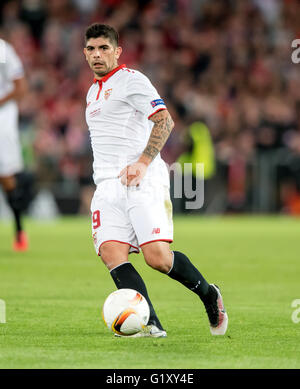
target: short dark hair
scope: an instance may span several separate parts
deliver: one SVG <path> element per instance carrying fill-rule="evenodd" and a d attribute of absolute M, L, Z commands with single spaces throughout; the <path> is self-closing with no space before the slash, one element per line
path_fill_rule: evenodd
<path fill-rule="evenodd" d="M 102 36 L 109 39 L 112 44 L 116 46 L 118 46 L 119 42 L 119 35 L 117 31 L 112 27 L 108 25 L 104 24 L 94 23 L 87 28 L 85 34 L 85 45 L 89 39 L 92 38 L 97 38 Z"/>

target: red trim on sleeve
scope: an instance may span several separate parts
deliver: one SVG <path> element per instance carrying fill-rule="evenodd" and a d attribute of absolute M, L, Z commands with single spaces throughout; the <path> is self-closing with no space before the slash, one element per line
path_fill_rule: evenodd
<path fill-rule="evenodd" d="M 173 241 L 174 240 L 166 239 L 156 239 L 158 240 L 153 240 L 146 242 L 143 243 L 139 245 L 141 247 L 146 244 L 158 241 L 162 241 L 172 243 Z"/>
<path fill-rule="evenodd" d="M 165 110 L 168 108 L 160 108 L 158 109 L 154 112 L 148 116 L 148 120 L 155 114 L 160 111 Z"/>

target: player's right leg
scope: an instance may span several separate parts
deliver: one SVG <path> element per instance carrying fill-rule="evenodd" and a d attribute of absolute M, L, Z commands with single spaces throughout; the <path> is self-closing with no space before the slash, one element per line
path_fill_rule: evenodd
<path fill-rule="evenodd" d="M 0 177 L 0 183 L 7 197 L 7 201 L 12 211 L 14 216 L 15 226 L 15 237 L 13 247 L 15 251 L 26 251 L 28 248 L 28 240 L 22 224 L 22 212 L 23 210 L 22 195 L 17 185 L 17 181 L 14 175 L 6 176 Z"/>
<path fill-rule="evenodd" d="M 100 257 L 109 270 L 112 278 L 117 288 L 128 288 L 136 290 L 143 295 L 149 304 L 150 314 L 148 325 L 158 328 L 155 334 L 151 333 L 147 336 L 165 336 L 165 332 L 156 314 L 149 296 L 145 283 L 140 275 L 128 260 L 128 254 L 131 252 L 139 252 L 135 234 L 125 209 L 126 199 L 125 189 L 118 180 L 107 180 L 98 186 L 93 198 L 91 206 L 92 218 L 92 233 L 96 252 Z"/>
<path fill-rule="evenodd" d="M 115 284 L 118 289 L 124 288 L 128 288 L 136 290 L 144 296 L 148 303 L 150 310 L 150 315 L 148 325 L 155 325 L 159 330 L 164 331 L 160 322 L 156 314 L 148 293 L 146 286 L 141 276 L 128 260 L 130 245 L 125 243 L 125 244 L 113 241 L 108 241 L 101 245 L 99 254 L 102 260 L 109 270 L 112 278 Z"/>
<path fill-rule="evenodd" d="M 8 203 L 13 213 L 15 222 L 15 239 L 13 247 L 16 251 L 25 251 L 28 247 L 28 241 L 22 225 L 23 200 L 21 191 L 15 175 L 23 170 L 23 164 L 20 144 L 18 136 L 16 115 L 12 114 L 8 114 L 5 118 L 5 126 L 3 125 L 0 132 L 0 183 L 6 195 Z"/>

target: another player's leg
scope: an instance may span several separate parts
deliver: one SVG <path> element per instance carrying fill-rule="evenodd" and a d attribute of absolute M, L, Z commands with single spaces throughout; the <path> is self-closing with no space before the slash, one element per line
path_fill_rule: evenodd
<path fill-rule="evenodd" d="M 219 288 L 213 284 L 209 284 L 195 266 L 191 262 L 185 254 L 177 251 L 170 251 L 168 242 L 152 242 L 142 246 L 143 253 L 147 264 L 174 279 L 178 281 L 200 297 L 205 307 L 210 323 L 210 330 L 213 335 L 222 335 L 226 333 L 228 322 L 228 317 L 224 306 L 222 297 Z"/>
<path fill-rule="evenodd" d="M 150 316 L 146 332 L 143 333 L 144 336 L 161 337 L 165 337 L 166 333 L 163 328 L 156 314 L 153 306 L 148 294 L 146 286 L 142 278 L 131 263 L 128 260 L 129 248 L 131 247 L 127 244 L 119 243 L 120 242 L 109 241 L 102 244 L 100 251 L 102 260 L 108 268 L 115 284 L 118 289 L 124 288 L 128 288 L 136 290 L 143 295 L 149 304 L 150 312 Z"/>
<path fill-rule="evenodd" d="M 7 201 L 12 211 L 14 217 L 15 229 L 15 237 L 13 245 L 13 249 L 16 251 L 26 251 L 28 248 L 28 239 L 23 227 L 22 219 L 23 203 L 22 194 L 19 188 L 18 189 L 17 181 L 15 176 L 8 176 L 6 177 L 1 177 L 0 182 L 3 188 L 5 193 L 6 193 Z"/>

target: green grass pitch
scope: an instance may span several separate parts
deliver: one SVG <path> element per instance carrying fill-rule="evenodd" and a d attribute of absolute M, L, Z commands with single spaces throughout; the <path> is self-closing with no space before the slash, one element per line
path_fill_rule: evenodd
<path fill-rule="evenodd" d="M 151 369 L 160 368 L 197 369 L 208 368 L 237 369 L 268 368 L 273 369 L 300 368 L 300 323 L 292 322 L 292 301 L 300 298 L 300 251 L 299 242 L 300 220 L 284 217 L 220 217 L 176 216 L 174 220 L 175 233 L 172 248 L 186 253 L 210 283 L 214 282 L 221 287 L 229 318 L 229 328 L 226 336 L 214 337 L 210 335 L 206 314 L 198 297 L 178 283 L 151 269 L 144 263 L 142 255 L 131 255 L 130 259 L 144 278 L 151 298 L 159 316 L 168 333 L 167 339 L 143 339 L 115 338 L 104 325 L 101 318 L 101 307 L 106 296 L 115 289 L 109 273 L 94 252 L 90 231 L 89 217 L 63 218 L 51 223 L 40 223 L 36 221 L 26 220 L 31 246 L 28 253 L 15 253 L 11 251 L 12 227 L 10 223 L 0 223 L 0 298 L 6 302 L 6 324 L 0 324 L 0 368 L 50 368 Z"/>

